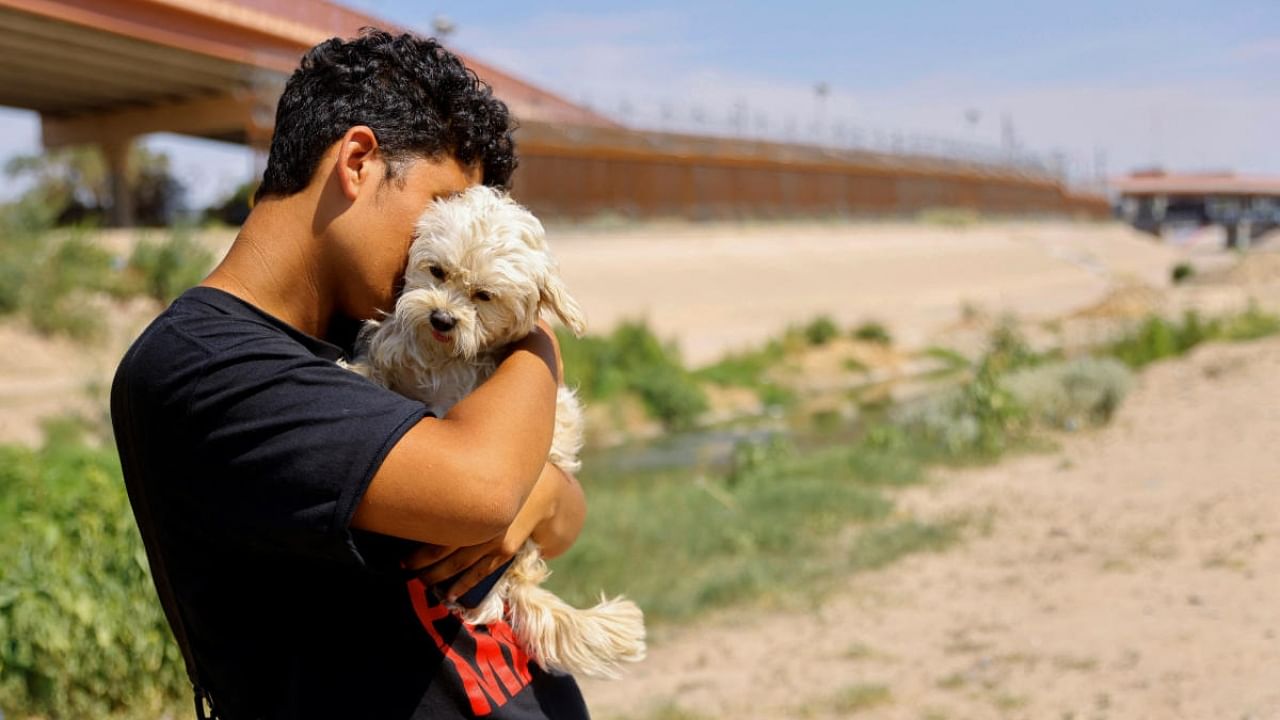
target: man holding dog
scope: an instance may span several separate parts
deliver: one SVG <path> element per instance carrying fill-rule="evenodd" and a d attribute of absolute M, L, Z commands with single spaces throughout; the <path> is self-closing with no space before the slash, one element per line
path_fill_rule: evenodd
<path fill-rule="evenodd" d="M 360 323 L 392 308 L 415 220 L 430 201 L 480 183 L 505 187 L 516 164 L 507 109 L 452 55 L 431 40 L 370 30 L 352 41 L 329 40 L 308 52 L 280 98 L 275 133 L 258 201 L 225 259 L 200 286 L 183 295 L 145 331 L 121 362 L 112 391 L 112 417 L 127 482 L 162 600 L 196 681 L 198 706 L 207 698 L 220 718 L 584 718 L 588 715 L 573 678 L 545 674 L 523 654 L 506 626 L 466 627 L 440 603 L 463 594 L 499 568 L 531 536 L 549 557 L 567 549 L 581 529 L 586 506 L 577 482 L 545 462 L 552 434 L 560 356 L 546 326 L 515 345 L 492 378 L 441 418 L 427 417 L 423 406 L 376 386 L 337 365 Z"/>

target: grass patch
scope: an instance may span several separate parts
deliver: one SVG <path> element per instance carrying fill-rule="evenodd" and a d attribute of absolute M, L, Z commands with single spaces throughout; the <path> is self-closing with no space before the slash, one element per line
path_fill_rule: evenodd
<path fill-rule="evenodd" d="M 1170 320 L 1157 316 L 1148 317 L 1136 329 L 1101 349 L 1101 354 L 1113 356 L 1133 368 L 1140 368 L 1157 361 L 1182 355 L 1202 343 L 1213 340 L 1248 341 L 1280 333 L 1280 316 L 1265 312 L 1251 303 L 1245 311 L 1219 318 L 1204 319 L 1196 311 L 1188 311 L 1178 320 Z"/>
<path fill-rule="evenodd" d="M 838 714 L 852 714 L 876 707 L 891 703 L 894 699 L 888 686 L 877 684 L 857 684 L 844 688 L 831 699 L 831 709 Z"/>
<path fill-rule="evenodd" d="M 938 346 L 931 346 L 922 351 L 923 355 L 938 361 L 947 371 L 955 371 L 970 368 L 971 362 L 967 357 L 952 349 Z"/>
<path fill-rule="evenodd" d="M 1030 699 L 1026 696 L 1002 693 L 995 695 L 992 699 L 992 703 L 995 708 L 1003 712 L 1007 712 L 1023 708 L 1029 704 Z"/>
<path fill-rule="evenodd" d="M 886 327 L 881 323 L 874 321 L 868 321 L 861 324 L 852 331 L 851 336 L 857 340 L 884 345 L 891 345 L 893 341 L 891 335 Z"/>
<path fill-rule="evenodd" d="M 967 521 L 963 519 L 952 519 L 937 523 L 924 523 L 913 519 L 895 523 L 885 527 L 868 529 L 859 536 L 850 555 L 851 566 L 856 570 L 869 570 L 881 568 L 907 555 L 922 552 L 939 552 L 945 550 L 961 538 L 962 531 Z"/>
<path fill-rule="evenodd" d="M 1248 341 L 1262 338 L 1280 333 L 1280 316 L 1262 311 L 1256 304 L 1250 304 L 1247 310 L 1236 315 L 1225 318 L 1217 326 L 1217 335 L 1222 339 L 1230 341 Z"/>
<path fill-rule="evenodd" d="M 862 660 L 879 656 L 876 650 L 868 645 L 859 642 L 851 645 L 847 648 L 843 654 L 844 658 L 852 660 Z"/>
<path fill-rule="evenodd" d="M 842 363 L 843 369 L 849 372 L 864 374 L 870 371 L 869 366 L 857 359 L 851 357 L 845 359 Z"/>
<path fill-rule="evenodd" d="M 707 609 L 752 600 L 822 592 L 838 562 L 828 538 L 851 523 L 869 523 L 886 519 L 894 506 L 882 487 L 906 482 L 918 475 L 902 476 L 892 463 L 869 464 L 878 470 L 861 477 L 855 456 L 869 451 L 862 444 L 798 453 L 783 442 L 741 445 L 729 470 L 719 478 L 676 473 L 597 478 L 586 467 L 581 478 L 592 505 L 581 540 L 560 560 L 550 585 L 572 602 L 592 603 L 602 590 L 625 593 L 640 604 L 653 619 L 685 619 Z"/>
<path fill-rule="evenodd" d="M 837 571 L 879 568 L 910 553 L 942 550 L 959 538 L 964 519 L 930 523 L 908 520 L 880 526 L 894 511 L 890 490 L 924 480 L 925 468 L 899 430 L 884 428 L 847 445 L 800 452 L 783 440 L 739 444 L 725 473 L 713 477 L 677 472 L 594 477 L 589 465 L 580 476 L 592 504 L 585 530 L 576 545 L 558 561 L 550 585 L 572 603 L 593 603 L 601 590 L 626 594 L 640 604 L 652 619 L 684 620 L 708 609 L 752 601 L 817 596 L 827 590 Z M 861 524 L 869 527 L 850 547 L 831 547 L 830 538 L 846 527 Z"/>

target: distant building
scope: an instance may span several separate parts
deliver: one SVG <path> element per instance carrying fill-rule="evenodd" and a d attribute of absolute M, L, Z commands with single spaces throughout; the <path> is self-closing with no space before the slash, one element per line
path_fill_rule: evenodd
<path fill-rule="evenodd" d="M 1226 228 L 1228 247 L 1247 247 L 1252 239 L 1280 225 L 1280 177 L 1244 176 L 1228 172 L 1172 174 L 1161 171 L 1146 171 L 1112 181 L 1111 186 L 1119 195 L 1119 215 L 1137 229 L 1159 235 L 1170 227 L 1220 225 Z"/>

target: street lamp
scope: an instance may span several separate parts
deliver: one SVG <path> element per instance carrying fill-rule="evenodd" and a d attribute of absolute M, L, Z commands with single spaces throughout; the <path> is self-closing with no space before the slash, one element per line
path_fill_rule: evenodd
<path fill-rule="evenodd" d="M 457 28 L 456 24 L 446 16 L 439 14 L 432 19 L 432 25 L 436 38 L 442 43 L 451 35 L 456 32 Z"/>

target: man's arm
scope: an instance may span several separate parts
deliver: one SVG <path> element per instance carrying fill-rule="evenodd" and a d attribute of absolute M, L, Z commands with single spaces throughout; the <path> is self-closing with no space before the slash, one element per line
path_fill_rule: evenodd
<path fill-rule="evenodd" d="M 581 488 L 574 477 L 547 463 L 529 498 L 511 525 L 504 533 L 485 543 L 462 548 L 427 544 L 417 549 L 404 560 L 403 565 L 407 568 L 419 571 L 419 579 L 432 586 L 457 576 L 456 580 L 443 591 L 450 600 L 461 596 L 508 561 L 520 550 L 526 539 L 533 539 L 540 546 L 543 557 L 549 558 L 557 556 L 568 550 L 582 529 L 586 512 L 586 502 Z"/>
<path fill-rule="evenodd" d="M 488 380 L 452 408 L 445 419 L 424 418 L 397 442 L 376 472 L 353 517 L 352 526 L 364 530 L 446 546 L 477 545 L 503 534 L 513 523 L 545 465 L 553 433 L 559 360 L 554 335 L 542 325 L 518 344 Z"/>

